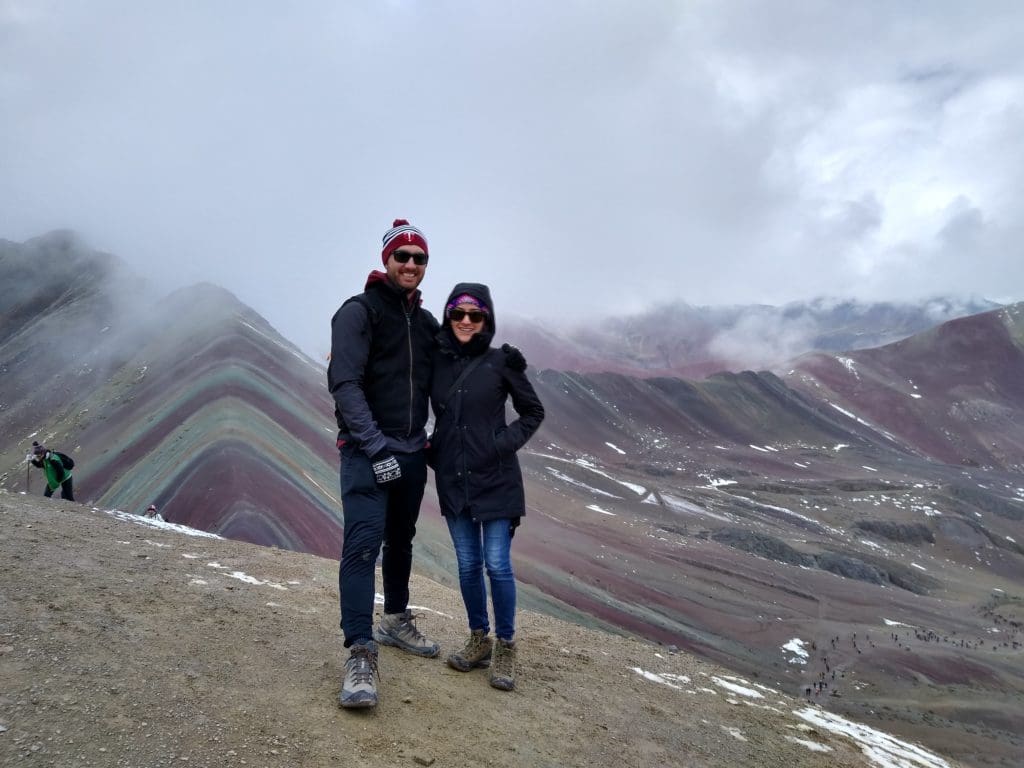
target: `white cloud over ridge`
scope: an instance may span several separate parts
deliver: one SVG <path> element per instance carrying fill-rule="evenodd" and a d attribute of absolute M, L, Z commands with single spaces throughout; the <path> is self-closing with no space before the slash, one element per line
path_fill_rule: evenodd
<path fill-rule="evenodd" d="M 116 252 L 168 287 L 205 278 L 232 289 L 307 350 L 326 349 L 327 321 L 341 300 L 360 288 L 392 216 L 406 216 L 426 230 L 434 255 L 423 287 L 428 307 L 436 309 L 456 280 L 480 280 L 491 284 L 499 308 L 525 315 L 583 316 L 592 311 L 625 312 L 674 298 L 700 304 L 790 301 L 823 294 L 890 299 L 967 292 L 998 300 L 1024 299 L 1024 260 L 1019 258 L 1024 202 L 1015 192 L 1024 162 L 1024 56 L 1020 48 L 1024 8 L 1015 3 L 929 3 L 927 9 L 881 3 L 676 2 L 560 4 L 306 3 L 283 12 L 278 4 L 249 2 L 243 14 L 207 4 L 40 3 L 0 1 L 0 237 L 19 241 L 60 226 L 78 229 L 95 248 Z"/>

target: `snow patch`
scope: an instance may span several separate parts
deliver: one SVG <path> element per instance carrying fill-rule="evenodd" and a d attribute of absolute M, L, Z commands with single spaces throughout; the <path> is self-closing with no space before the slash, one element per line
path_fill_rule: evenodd
<path fill-rule="evenodd" d="M 712 681 L 719 686 L 739 695 L 755 699 L 759 699 L 764 698 L 761 693 L 753 689 L 724 678 L 723 677 L 713 676 Z M 735 680 L 740 680 L 745 683 L 746 681 L 739 678 L 732 678 Z"/>
<path fill-rule="evenodd" d="M 855 362 L 853 359 L 844 357 L 837 357 L 836 359 L 851 373 L 859 380 L 859 374 L 856 369 Z"/>
<path fill-rule="evenodd" d="M 854 420 L 859 420 L 857 416 L 851 412 L 845 409 L 834 403 L 829 402 L 829 405 L 844 415 Z"/>
<path fill-rule="evenodd" d="M 714 513 L 698 505 L 684 499 L 678 498 L 663 492 L 661 497 L 666 506 L 676 512 L 683 512 L 701 515 L 725 522 L 733 522 L 731 517 Z"/>
<path fill-rule="evenodd" d="M 834 403 L 829 402 L 829 405 L 851 419 L 862 425 L 871 429 L 885 437 L 891 441 L 895 442 L 896 438 L 891 434 L 875 426 L 869 422 L 859 417 L 853 413 L 841 407 Z"/>
<path fill-rule="evenodd" d="M 880 768 L 950 768 L 950 764 L 940 757 L 916 745 L 902 741 L 890 735 L 862 724 L 856 723 L 829 712 L 816 708 L 807 707 L 792 713 L 798 717 L 815 726 L 852 739 L 860 748 L 862 752 L 869 761 Z"/>
<path fill-rule="evenodd" d="M 832 748 L 823 744 L 805 739 L 787 735 L 785 739 L 793 743 L 803 746 L 812 751 L 817 752 L 828 752 L 832 751 Z"/>
<path fill-rule="evenodd" d="M 619 484 L 633 491 L 639 495 L 647 494 L 647 488 L 636 484 L 621 480 L 599 469 L 591 462 L 584 459 L 578 458 L 573 463 L 603 477 Z"/>
<path fill-rule="evenodd" d="M 782 650 L 789 652 L 792 656 L 788 659 L 788 663 L 793 664 L 805 665 L 809 657 L 809 653 L 804 649 L 805 642 L 798 638 L 793 638 L 785 644 L 781 646 Z"/>
<path fill-rule="evenodd" d="M 665 675 L 650 672 L 637 667 L 632 667 L 631 670 L 645 679 L 679 690 L 683 690 L 682 686 L 677 684 L 669 679 L 671 677 L 678 679 L 682 677 L 683 681 L 688 683 L 689 681 L 685 676 Z"/>
<path fill-rule="evenodd" d="M 240 571 L 232 571 L 228 576 L 248 584 L 259 586 L 269 586 L 278 590 L 287 591 L 286 587 L 278 583 L 258 579 Z"/>
<path fill-rule="evenodd" d="M 219 535 L 177 524 L 167 522 L 153 518 L 149 518 L 139 515 L 129 513 L 119 510 L 101 510 L 93 507 L 93 511 L 103 511 L 120 520 L 158 529 L 175 532 L 191 536 L 218 539 L 224 539 Z"/>
<path fill-rule="evenodd" d="M 551 467 L 544 467 L 548 472 L 557 479 L 569 484 L 582 488 L 592 493 L 610 498 L 621 499 L 620 497 L 600 489 L 595 488 L 573 478 Z"/>

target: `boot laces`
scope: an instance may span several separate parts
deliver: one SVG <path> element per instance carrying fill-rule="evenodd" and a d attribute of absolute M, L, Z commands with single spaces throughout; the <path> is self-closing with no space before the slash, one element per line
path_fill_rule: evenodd
<path fill-rule="evenodd" d="M 514 648 L 505 645 L 499 642 L 496 647 L 495 651 L 494 666 L 494 675 L 499 676 L 510 677 L 514 672 Z"/>
<path fill-rule="evenodd" d="M 364 647 L 360 647 L 353 650 L 348 663 L 350 667 L 352 677 L 354 685 L 369 684 L 373 682 L 374 675 L 379 675 L 376 655 L 368 649 Z"/>
<path fill-rule="evenodd" d="M 411 637 L 414 641 L 419 642 L 425 641 L 425 637 L 418 629 L 415 624 L 416 615 L 410 612 L 406 612 L 398 621 L 395 628 L 398 634 Z"/>

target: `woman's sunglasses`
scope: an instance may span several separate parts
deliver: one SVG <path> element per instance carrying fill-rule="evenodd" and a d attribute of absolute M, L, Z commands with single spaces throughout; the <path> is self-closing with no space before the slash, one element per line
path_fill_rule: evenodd
<path fill-rule="evenodd" d="M 427 264 L 428 259 L 428 255 L 424 253 L 416 253 L 398 250 L 396 250 L 391 254 L 397 263 L 402 264 L 407 264 L 411 257 L 415 265 L 420 266 Z"/>
<path fill-rule="evenodd" d="M 484 312 L 476 310 L 467 311 L 459 308 L 454 308 L 449 311 L 449 318 L 454 321 L 459 322 L 466 318 L 468 318 L 471 323 L 479 323 L 483 321 L 486 316 Z"/>

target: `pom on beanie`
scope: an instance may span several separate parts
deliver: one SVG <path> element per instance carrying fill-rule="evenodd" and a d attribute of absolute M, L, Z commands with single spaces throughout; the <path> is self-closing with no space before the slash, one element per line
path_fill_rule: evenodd
<path fill-rule="evenodd" d="M 422 231 L 411 225 L 406 219 L 395 219 L 392 227 L 384 234 L 382 242 L 382 261 L 386 266 L 392 252 L 405 245 L 416 245 L 423 249 L 424 253 L 429 255 L 426 239 Z"/>

